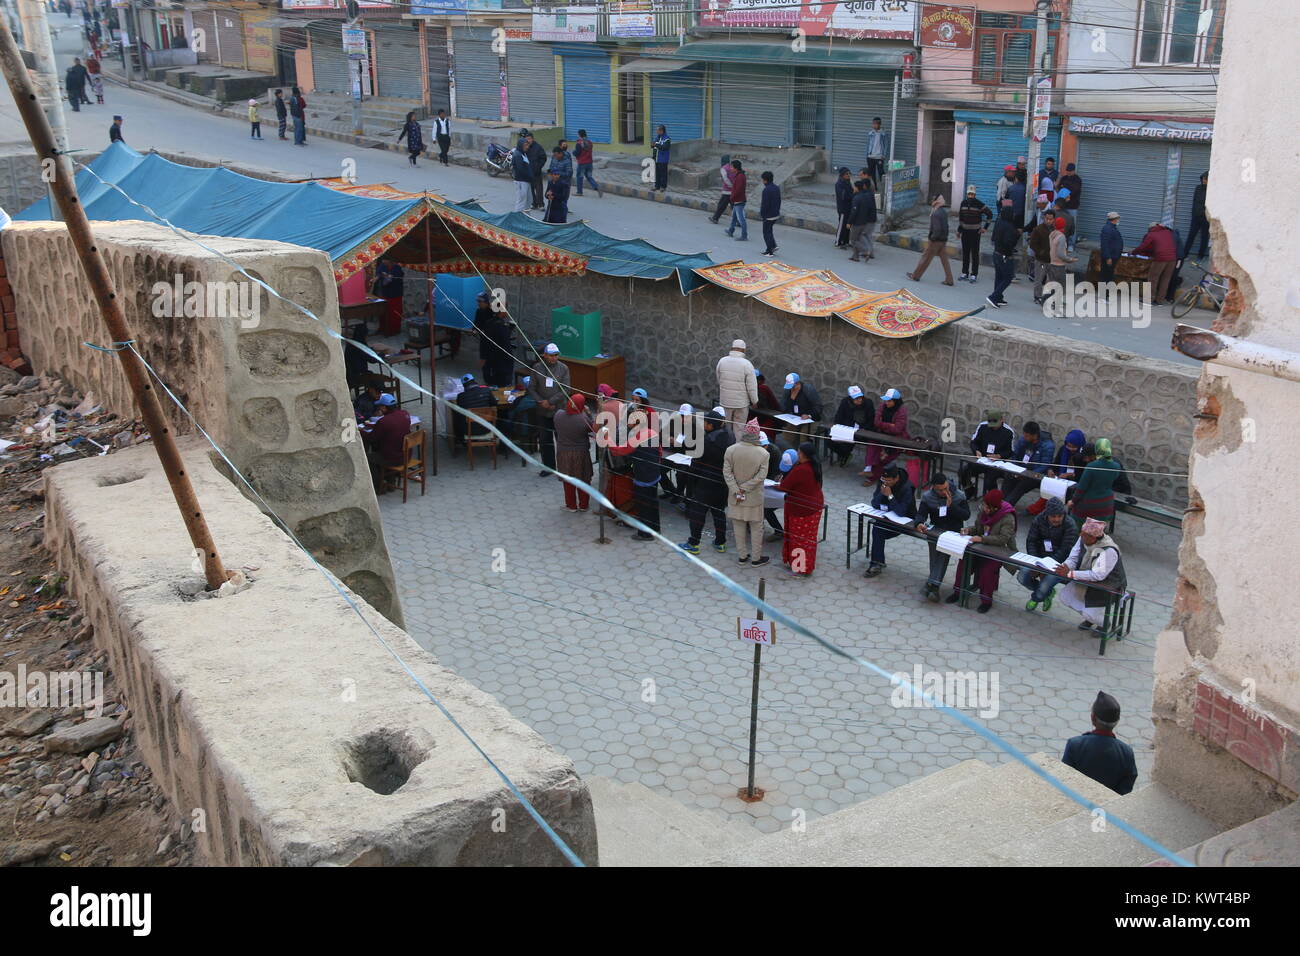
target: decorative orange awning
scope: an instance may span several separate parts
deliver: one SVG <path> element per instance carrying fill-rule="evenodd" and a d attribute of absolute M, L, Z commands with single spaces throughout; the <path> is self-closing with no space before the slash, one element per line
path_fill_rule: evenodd
<path fill-rule="evenodd" d="M 843 319 L 871 334 L 891 338 L 910 338 L 929 332 L 979 311 L 955 311 L 941 309 L 925 302 L 905 288 L 890 292 L 870 293 L 867 299 L 850 310 L 836 313 Z"/>

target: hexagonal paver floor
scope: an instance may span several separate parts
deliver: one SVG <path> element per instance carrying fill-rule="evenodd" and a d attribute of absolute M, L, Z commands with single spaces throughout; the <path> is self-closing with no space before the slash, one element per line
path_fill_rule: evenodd
<path fill-rule="evenodd" d="M 746 781 L 753 650 L 736 638 L 736 618 L 752 610 L 664 544 L 633 542 L 630 531 L 605 523 L 609 544 L 597 544 L 598 519 L 564 511 L 561 483 L 505 456 L 496 470 L 481 456 L 474 471 L 439 442 L 439 473 L 424 496 L 381 495 L 380 506 L 409 632 L 448 666 L 486 691 L 572 758 L 579 772 L 640 782 L 689 806 L 727 814 L 771 833 L 801 808 L 810 818 L 845 807 L 967 758 L 1008 759 L 979 735 L 935 710 L 898 705 L 889 682 L 794 632 L 781 634 L 777 647 L 764 651 L 761 671 L 756 782 L 769 793 L 763 802 L 744 803 L 735 794 Z M 1125 709 L 1119 733 L 1135 747 L 1140 776 L 1150 774 L 1152 659 L 1156 635 L 1167 623 L 1177 567 L 1178 531 L 1121 516 L 1117 537 L 1138 600 L 1131 637 L 1098 655 L 1096 642 L 1075 629 L 1079 619 L 1059 604 L 1049 613 L 1024 611 L 1027 593 L 1005 573 L 991 614 L 919 600 L 928 557 L 918 541 L 892 541 L 885 574 L 864 581 L 862 552 L 845 570 L 845 508 L 866 493 L 853 469 L 828 468 L 829 538 L 820 545 L 814 579 L 791 582 L 778 565 L 765 568 L 768 600 L 830 640 L 892 672 L 976 672 L 997 689 L 996 707 L 980 718 L 978 705 L 964 710 L 1024 751 L 1059 754 L 1067 737 L 1089 729 L 1088 709 L 1099 688 L 1114 694 Z M 754 589 L 760 572 L 738 566 L 735 552 L 713 553 L 707 529 L 701 559 Z M 687 538 L 684 515 L 664 506 L 663 532 L 673 542 Z M 429 408 L 407 406 L 429 422 Z M 767 550 L 779 559 L 779 542 Z"/>

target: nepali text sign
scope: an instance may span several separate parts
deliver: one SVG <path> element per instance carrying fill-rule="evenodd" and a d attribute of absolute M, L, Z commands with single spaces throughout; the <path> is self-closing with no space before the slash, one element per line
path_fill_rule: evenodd
<path fill-rule="evenodd" d="M 652 37 L 656 35 L 654 13 L 621 13 L 609 15 L 610 35 L 623 38 Z"/>
<path fill-rule="evenodd" d="M 926 3 L 922 5 L 919 23 L 919 40 L 921 46 L 941 49 L 972 50 L 975 27 L 975 8 Z"/>
<path fill-rule="evenodd" d="M 904 211 L 921 202 L 919 165 L 911 165 L 888 173 L 891 193 L 891 201 L 890 210 L 895 213 Z"/>
<path fill-rule="evenodd" d="M 537 8 L 532 15 L 532 40 L 537 41 L 562 42 L 595 42 L 597 38 L 597 24 L 598 6 L 557 6 Z"/>
<path fill-rule="evenodd" d="M 812 0 L 707 0 L 707 7 L 699 13 L 701 26 L 799 28 L 806 36 L 832 36 L 866 39 L 912 40 L 915 34 L 916 18 L 920 6 L 917 0 L 847 0 L 837 3 Z"/>
<path fill-rule="evenodd" d="M 367 36 L 364 29 L 342 27 L 342 43 L 343 51 L 349 59 L 358 60 L 363 60 L 368 58 Z"/>
<path fill-rule="evenodd" d="M 767 646 L 773 646 L 776 642 L 775 622 L 766 620 L 738 618 L 737 625 L 738 639 L 752 643 Z"/>
<path fill-rule="evenodd" d="M 915 34 L 917 17 L 921 5 L 915 0 L 848 0 L 835 4 L 826 33 L 831 36 L 864 39 L 912 40 Z"/>
<path fill-rule="evenodd" d="M 1076 116 L 1070 118 L 1069 131 L 1076 135 L 1109 136 L 1127 138 L 1166 140 L 1208 143 L 1212 141 L 1213 125 L 1208 123 L 1181 123 L 1150 120 L 1130 120 Z"/>

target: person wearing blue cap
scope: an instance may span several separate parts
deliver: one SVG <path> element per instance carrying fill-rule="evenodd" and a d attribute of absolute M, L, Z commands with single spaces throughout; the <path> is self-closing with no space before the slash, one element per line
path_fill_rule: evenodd
<path fill-rule="evenodd" d="M 910 438 L 908 431 L 908 412 L 900 392 L 895 388 L 890 388 L 880 396 L 881 402 L 876 410 L 874 431 L 901 438 Z M 879 470 L 891 463 L 901 454 L 901 449 L 868 442 L 866 447 L 865 467 L 862 473 L 864 486 L 871 486 L 876 482 Z"/>
<path fill-rule="evenodd" d="M 782 558 L 788 572 L 798 580 L 807 580 L 815 572 L 818 533 L 824 506 L 823 475 L 813 442 L 804 442 L 798 448 L 797 457 L 777 488 L 784 493 L 785 533 L 782 552 Z"/>
<path fill-rule="evenodd" d="M 469 409 L 496 407 L 496 398 L 488 387 L 478 382 L 473 374 L 466 374 L 461 377 L 463 389 L 456 399 L 456 404 L 462 408 Z M 457 446 L 465 443 L 470 420 L 464 416 L 453 413 L 453 430 Z M 473 423 L 473 435 L 477 437 L 488 433 L 483 426 Z"/>
<path fill-rule="evenodd" d="M 384 493 L 387 483 L 384 479 L 384 467 L 399 466 L 403 463 L 403 443 L 406 435 L 411 432 L 411 416 L 398 405 L 395 397 L 390 393 L 382 393 L 376 401 L 376 405 L 381 415 L 366 437 L 366 447 L 377 492 Z"/>
<path fill-rule="evenodd" d="M 785 377 L 784 386 L 785 397 L 783 404 L 783 412 L 801 417 L 803 424 L 796 426 L 786 425 L 788 443 L 797 444 L 812 433 L 816 425 L 822 418 L 822 405 L 816 390 L 797 373 L 791 372 Z"/>

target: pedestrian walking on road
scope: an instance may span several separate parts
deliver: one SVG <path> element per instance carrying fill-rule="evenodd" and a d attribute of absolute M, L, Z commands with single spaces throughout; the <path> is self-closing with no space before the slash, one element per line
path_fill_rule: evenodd
<path fill-rule="evenodd" d="M 840 167 L 838 171 L 838 177 L 834 185 L 838 223 L 836 243 L 836 248 L 846 248 L 851 240 L 851 225 L 850 220 L 851 210 L 854 194 L 854 188 L 849 167 Z"/>
<path fill-rule="evenodd" d="M 125 142 L 122 130 L 123 117 L 119 115 L 115 115 L 109 131 L 110 144 L 117 142 Z"/>
<path fill-rule="evenodd" d="M 1020 232 L 1013 218 L 1013 208 L 1011 199 L 1004 199 L 1002 203 L 997 221 L 992 231 L 993 261 L 995 273 L 995 281 L 993 290 L 985 300 L 997 309 L 1006 304 L 1004 293 L 1011 283 L 1015 274 L 1016 262 L 1015 258 Z"/>
<path fill-rule="evenodd" d="M 80 106 L 83 101 L 87 101 L 85 95 L 85 86 L 88 74 L 86 69 L 79 58 L 74 58 L 74 64 L 67 69 L 65 76 L 65 84 L 69 100 L 72 106 L 73 111 L 80 111 Z"/>
<path fill-rule="evenodd" d="M 761 178 L 764 184 L 761 195 L 760 208 L 760 214 L 765 245 L 764 255 L 773 256 L 778 248 L 774 235 L 774 226 L 780 217 L 781 199 L 781 189 L 774 182 L 774 176 L 770 171 L 766 171 L 761 174 Z"/>
<path fill-rule="evenodd" d="M 289 113 L 293 120 L 293 139 L 294 145 L 305 146 L 306 142 L 305 112 L 307 107 L 307 103 L 298 86 L 293 86 L 292 90 L 289 108 Z"/>
<path fill-rule="evenodd" d="M 932 259 L 939 257 L 945 276 L 944 285 L 953 286 L 954 282 L 947 254 L 947 242 L 949 234 L 948 217 L 946 210 L 946 201 L 941 194 L 932 199 L 932 212 L 930 216 L 927 246 L 920 259 L 914 272 L 907 273 L 907 277 L 915 282 L 920 282 Z"/>
<path fill-rule="evenodd" d="M 276 89 L 274 95 L 274 104 L 278 127 L 278 138 L 281 140 L 287 140 L 286 131 L 287 127 L 288 111 L 284 98 L 282 89 Z"/>
<path fill-rule="evenodd" d="M 582 196 L 584 179 L 596 192 L 599 198 L 603 198 L 603 194 L 598 183 L 594 179 L 592 172 L 594 161 L 594 142 L 589 138 L 586 129 L 579 129 L 577 139 L 574 145 L 574 161 L 576 165 L 575 189 L 577 196 Z"/>
<path fill-rule="evenodd" d="M 874 192 L 869 178 L 857 180 L 853 185 L 854 193 L 849 215 L 850 231 L 850 243 L 853 253 L 849 261 L 864 261 L 874 257 L 873 244 L 873 235 L 877 218 L 877 210 Z"/>
<path fill-rule="evenodd" d="M 742 164 L 739 160 L 733 160 L 732 165 L 733 174 L 731 198 L 732 217 L 730 226 L 726 231 L 727 235 L 741 241 L 747 241 L 748 235 L 747 219 L 745 213 L 747 180 Z M 738 237 L 733 236 L 738 224 L 742 234 Z"/>
<path fill-rule="evenodd" d="M 729 154 L 725 154 L 721 157 L 720 176 L 720 187 L 721 193 L 714 213 L 710 218 L 711 223 L 718 223 L 722 214 L 727 211 L 731 203 L 731 199 L 734 176 L 734 171 L 731 165 L 731 158 Z"/>
<path fill-rule="evenodd" d="M 102 76 L 97 72 L 90 74 L 88 79 L 90 87 L 96 98 L 96 105 L 104 105 L 103 84 Z"/>
<path fill-rule="evenodd" d="M 1208 255 L 1209 227 L 1208 218 L 1206 212 L 1206 198 L 1208 186 L 1208 173 L 1202 173 L 1199 180 L 1199 184 L 1195 187 L 1192 202 L 1191 224 L 1181 258 L 1186 258 L 1195 240 L 1200 236 L 1200 243 L 1197 258 L 1203 259 Z"/>
<path fill-rule="evenodd" d="M 415 118 L 415 111 L 409 111 L 406 116 L 403 127 L 397 138 L 398 143 L 406 140 L 409 162 L 413 167 L 418 165 L 416 160 L 423 150 L 422 130 L 419 123 Z"/>
<path fill-rule="evenodd" d="M 964 281 L 976 284 L 980 259 L 980 242 L 993 218 L 992 210 L 982 201 L 976 198 L 977 189 L 976 185 L 968 185 L 966 191 L 966 197 L 959 206 L 958 226 L 962 252 L 962 272 L 960 278 Z"/>
<path fill-rule="evenodd" d="M 262 139 L 260 128 L 260 120 L 257 100 L 251 97 L 248 102 L 248 117 L 250 124 L 250 138 L 258 140 Z"/>
<path fill-rule="evenodd" d="M 655 164 L 655 190 L 667 192 L 669 165 L 671 157 L 671 140 L 664 125 L 659 125 L 651 148 Z"/>
<path fill-rule="evenodd" d="M 450 126 L 450 120 L 445 109 L 439 109 L 435 118 L 433 131 L 439 148 L 439 162 L 445 166 L 449 166 L 449 151 L 451 143 Z"/>

